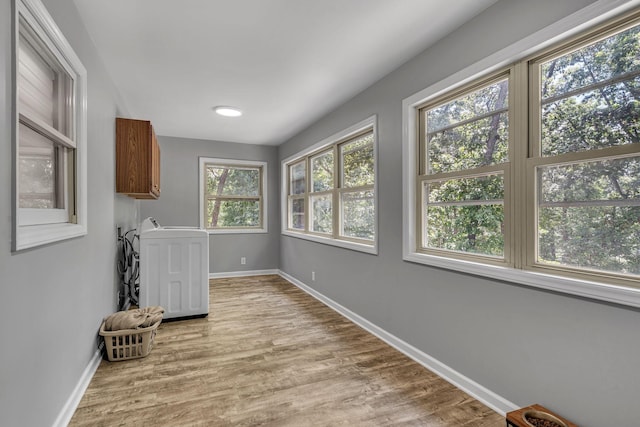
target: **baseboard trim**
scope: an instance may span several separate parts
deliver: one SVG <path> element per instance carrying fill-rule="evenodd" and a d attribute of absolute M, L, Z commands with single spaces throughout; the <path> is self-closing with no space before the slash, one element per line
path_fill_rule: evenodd
<path fill-rule="evenodd" d="M 280 273 L 278 269 L 270 269 L 266 270 L 261 270 L 243 271 L 229 272 L 213 273 L 209 273 L 209 279 L 225 278 L 238 277 L 255 276 L 262 275 L 270 275 L 274 274 L 277 275 Z"/>
<path fill-rule="evenodd" d="M 303 283 L 280 269 L 279 275 L 327 306 L 374 335 L 415 361 L 481 402 L 503 416 L 508 412 L 515 410 L 518 406 L 467 377 L 431 356 L 416 348 L 390 333 Z"/>
<path fill-rule="evenodd" d="M 53 427 L 66 427 L 71 420 L 82 398 L 102 360 L 102 355 L 101 348 L 98 348 L 89 362 L 82 374 L 76 386 L 53 424 Z"/>

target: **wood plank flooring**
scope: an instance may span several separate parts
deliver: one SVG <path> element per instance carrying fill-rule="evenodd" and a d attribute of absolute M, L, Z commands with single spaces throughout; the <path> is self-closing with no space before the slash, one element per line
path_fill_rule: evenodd
<path fill-rule="evenodd" d="M 504 418 L 303 292 L 277 275 L 210 280 L 210 314 L 208 318 L 162 323 L 158 330 L 154 348 L 147 358 L 118 362 L 102 361 L 69 425 L 74 426 L 332 426 L 471 426 L 484 427 L 505 425 Z"/>

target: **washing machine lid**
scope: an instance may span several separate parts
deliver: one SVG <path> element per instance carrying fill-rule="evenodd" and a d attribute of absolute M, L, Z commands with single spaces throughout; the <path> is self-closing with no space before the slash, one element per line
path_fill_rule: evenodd
<path fill-rule="evenodd" d="M 160 227 L 143 231 L 140 235 L 141 238 L 150 239 L 185 238 L 201 238 L 209 235 L 206 230 L 195 227 Z"/>

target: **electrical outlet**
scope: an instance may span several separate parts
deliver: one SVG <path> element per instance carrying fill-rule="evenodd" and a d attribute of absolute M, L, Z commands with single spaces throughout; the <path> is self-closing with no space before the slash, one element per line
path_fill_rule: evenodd
<path fill-rule="evenodd" d="M 313 270 L 311 275 L 312 281 L 315 281 L 316 280 L 315 271 L 314 272 Z"/>
<path fill-rule="evenodd" d="M 119 239 L 122 235 L 122 230 L 121 226 L 120 226 L 116 224 L 117 239 L 118 237 Z"/>
<path fill-rule="evenodd" d="M 246 265 L 246 257 L 241 257 L 241 260 L 240 261 L 241 265 Z"/>

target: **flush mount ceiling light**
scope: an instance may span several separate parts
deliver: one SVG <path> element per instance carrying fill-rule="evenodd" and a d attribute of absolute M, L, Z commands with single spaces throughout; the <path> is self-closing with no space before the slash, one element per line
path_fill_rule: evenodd
<path fill-rule="evenodd" d="M 234 107 L 228 106 L 218 106 L 214 108 L 214 111 L 218 114 L 222 116 L 229 117 L 238 117 L 242 115 L 242 111 L 239 109 Z"/>

